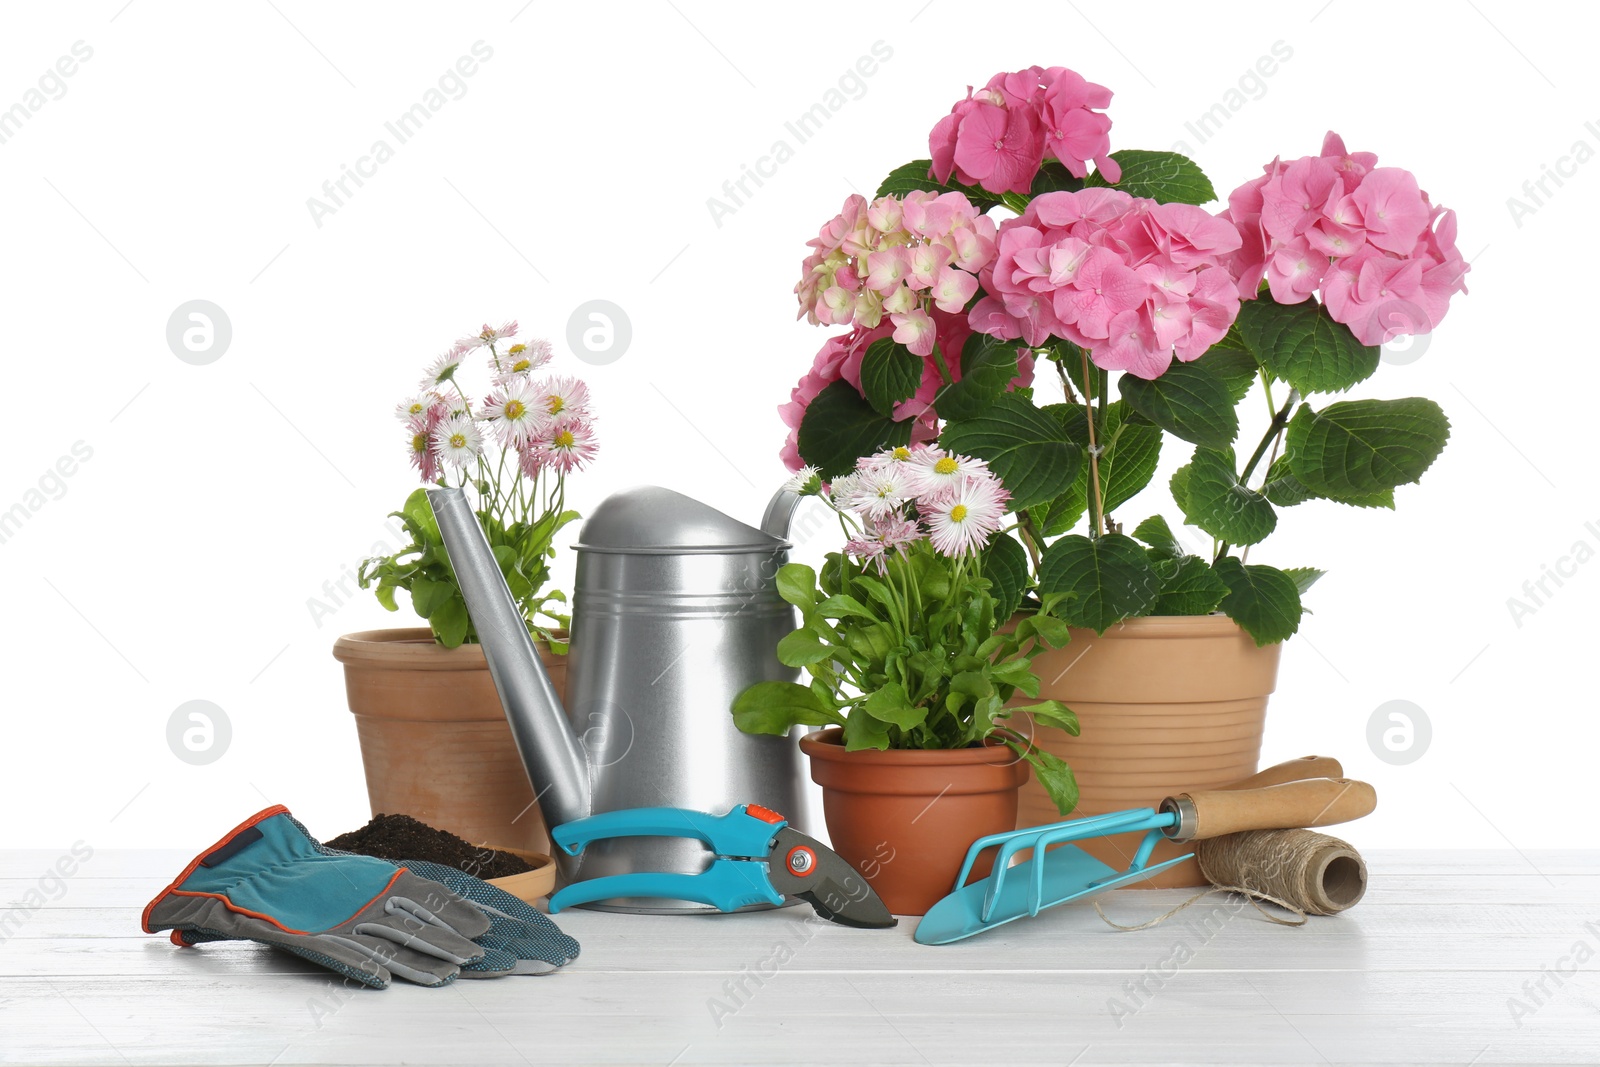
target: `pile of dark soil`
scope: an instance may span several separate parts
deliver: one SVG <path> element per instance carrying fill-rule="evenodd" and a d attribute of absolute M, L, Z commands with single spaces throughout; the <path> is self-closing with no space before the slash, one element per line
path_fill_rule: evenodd
<path fill-rule="evenodd" d="M 484 880 L 531 872 L 534 868 L 515 855 L 477 846 L 449 832 L 437 829 L 407 815 L 378 814 L 365 827 L 337 836 L 326 843 L 329 847 L 397 862 L 405 860 L 425 861 L 456 868 Z"/>

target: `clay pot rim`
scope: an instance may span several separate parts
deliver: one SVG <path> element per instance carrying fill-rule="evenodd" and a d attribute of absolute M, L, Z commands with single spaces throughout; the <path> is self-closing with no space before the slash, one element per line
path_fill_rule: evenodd
<path fill-rule="evenodd" d="M 333 646 L 334 658 L 344 664 L 356 667 L 404 668 L 410 670 L 448 670 L 481 669 L 486 663 L 481 644 L 467 643 L 452 649 L 437 645 L 428 626 L 380 629 L 348 633 L 337 638 Z M 546 643 L 536 638 L 535 643 L 543 655 L 551 654 Z M 557 630 L 558 635 L 565 636 L 565 632 Z"/>
<path fill-rule="evenodd" d="M 1225 614 L 1216 613 L 1208 615 L 1176 616 L 1156 615 L 1127 619 L 1113 625 L 1100 635 L 1096 635 L 1099 640 L 1122 639 L 1166 639 L 1176 637 L 1213 637 L 1239 634 L 1248 636 L 1241 626 Z M 1073 633 L 1093 633 L 1075 627 Z"/>
<path fill-rule="evenodd" d="M 1003 753 L 1006 762 L 1017 758 L 1001 741 L 990 737 L 979 747 L 934 750 L 902 749 L 846 751 L 843 746 L 841 727 L 829 726 L 801 737 L 799 743 L 802 751 L 813 759 L 861 764 L 891 764 L 899 766 L 993 765 L 996 756 Z"/>
<path fill-rule="evenodd" d="M 491 845 L 483 846 L 514 855 L 530 864 L 534 870 L 487 880 L 487 883 L 503 890 L 530 904 L 548 896 L 553 892 L 557 873 L 554 859 L 547 854 L 515 848 Z"/>

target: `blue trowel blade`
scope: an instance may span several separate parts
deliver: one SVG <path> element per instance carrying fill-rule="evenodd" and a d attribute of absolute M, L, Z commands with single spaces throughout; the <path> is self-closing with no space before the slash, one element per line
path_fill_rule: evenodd
<path fill-rule="evenodd" d="M 921 919 L 913 935 L 916 942 L 929 945 L 948 944 L 1029 915 L 1033 863 L 1045 864 L 1040 910 L 1136 882 L 1192 857 L 1188 854 L 1137 870 L 1124 872 L 1111 867 L 1071 844 L 1046 850 L 1043 856 L 959 888 L 933 906 Z M 986 923 L 982 918 L 983 904 L 992 884 L 1004 875 L 992 917 Z"/>

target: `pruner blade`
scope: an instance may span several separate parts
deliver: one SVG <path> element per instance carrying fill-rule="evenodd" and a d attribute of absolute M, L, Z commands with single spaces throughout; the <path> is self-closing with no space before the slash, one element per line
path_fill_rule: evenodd
<path fill-rule="evenodd" d="M 786 826 L 776 834 L 767 858 L 768 874 L 774 889 L 785 896 L 799 898 L 809 902 L 822 918 L 843 925 L 860 928 L 890 928 L 898 922 L 863 876 L 834 851 L 810 837 Z"/>

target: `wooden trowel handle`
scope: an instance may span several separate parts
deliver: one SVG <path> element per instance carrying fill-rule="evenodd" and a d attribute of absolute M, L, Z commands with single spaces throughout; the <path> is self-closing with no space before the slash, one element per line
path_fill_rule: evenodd
<path fill-rule="evenodd" d="M 1319 827 L 1353 820 L 1373 812 L 1377 803 L 1373 786 L 1357 780 L 1324 778 L 1290 782 L 1256 788 L 1194 791 L 1165 799 L 1160 811 L 1177 813 L 1177 824 L 1163 832 L 1172 840 L 1183 841 L 1212 838 L 1238 831 Z"/>
<path fill-rule="evenodd" d="M 1232 790 L 1263 787 L 1308 779 L 1324 778 L 1337 779 L 1343 777 L 1343 768 L 1337 758 L 1312 755 L 1283 762 L 1262 770 L 1251 776 L 1218 788 Z"/>

